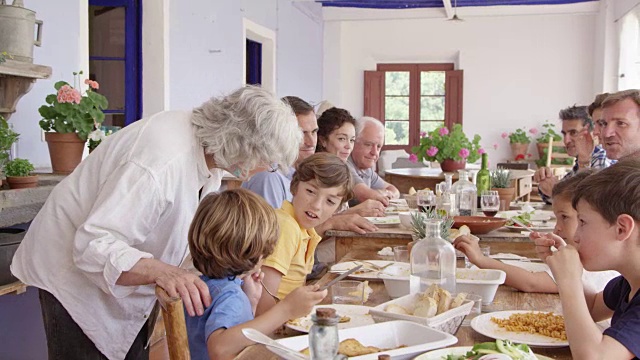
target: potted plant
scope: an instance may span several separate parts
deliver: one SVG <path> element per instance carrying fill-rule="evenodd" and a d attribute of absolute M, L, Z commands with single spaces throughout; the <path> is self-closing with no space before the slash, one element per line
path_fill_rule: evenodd
<path fill-rule="evenodd" d="M 460 124 L 455 124 L 450 132 L 444 125 L 428 133 L 423 133 L 420 141 L 420 145 L 412 148 L 413 155 L 412 159 L 421 161 L 426 160 L 439 162 L 443 172 L 450 172 L 464 168 L 467 161 L 474 162 L 478 160 L 484 151 L 481 147 L 479 143 L 481 139 L 479 135 L 475 134 L 471 142 L 464 133 Z"/>
<path fill-rule="evenodd" d="M 510 171 L 505 169 L 498 169 L 491 172 L 491 189 L 497 191 L 499 195 L 500 199 L 500 211 L 509 210 L 511 201 L 515 198 L 515 188 L 512 184 Z"/>
<path fill-rule="evenodd" d="M 2 184 L 2 170 L 4 166 L 9 159 L 10 154 L 9 153 L 12 146 L 19 138 L 19 134 L 13 131 L 4 117 L 0 114 L 0 187 Z"/>
<path fill-rule="evenodd" d="M 523 128 L 517 128 L 514 132 L 508 133 L 508 135 L 505 131 L 502 135 L 503 138 L 509 138 L 509 140 L 512 152 L 513 159 L 523 158 L 527 152 L 528 147 L 531 142 L 531 139 L 527 133 Z M 533 128 L 528 131 L 533 134 L 537 133 L 537 129 Z"/>
<path fill-rule="evenodd" d="M 99 88 L 99 84 L 95 81 L 86 78 L 83 83 L 87 87 L 83 95 L 81 87 L 81 81 L 80 77 L 84 72 L 74 72 L 74 87 L 64 81 L 57 82 L 54 86 L 56 93 L 48 95 L 45 100 L 47 104 L 40 107 L 39 112 L 43 119 L 39 123 L 41 128 L 45 131 L 45 139 L 48 143 L 53 170 L 53 172 L 67 174 L 72 172 L 81 160 L 85 143 L 90 133 L 99 128 L 105 117 L 103 110 L 108 107 L 108 101 L 104 96 L 96 92 Z"/>
<path fill-rule="evenodd" d="M 17 158 L 8 162 L 7 162 L 4 168 L 7 177 L 7 181 L 11 189 L 31 188 L 37 186 L 38 179 L 38 175 L 31 175 L 31 172 L 35 170 L 33 164 L 25 159 Z"/>
<path fill-rule="evenodd" d="M 549 140 L 552 139 L 553 145 L 552 146 L 556 147 L 560 147 L 564 148 L 564 143 L 562 143 L 562 136 L 555 131 L 555 125 L 547 121 L 542 125 L 543 130 L 540 135 L 536 140 L 539 157 L 541 159 L 546 159 L 546 156 Z"/>

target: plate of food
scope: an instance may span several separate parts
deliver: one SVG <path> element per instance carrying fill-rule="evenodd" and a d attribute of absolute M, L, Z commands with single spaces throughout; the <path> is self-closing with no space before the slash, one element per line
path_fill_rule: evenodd
<path fill-rule="evenodd" d="M 555 227 L 555 223 L 547 223 L 545 224 L 534 222 L 529 225 L 531 226 L 523 227 L 521 226 L 516 224 L 510 225 L 505 225 L 505 229 L 506 228 L 513 231 L 532 231 L 545 232 L 549 232 L 553 231 Z"/>
<path fill-rule="evenodd" d="M 570 345 L 567 341 L 563 316 L 551 312 L 535 311 L 516 310 L 514 311 L 504 311 L 488 313 L 477 316 L 471 322 L 471 327 L 477 332 L 483 335 L 496 339 L 509 339 L 514 342 L 528 344 L 529 346 L 544 347 L 564 347 Z"/>
<path fill-rule="evenodd" d="M 527 219 L 531 221 L 548 221 L 555 218 L 554 212 L 547 210 L 535 210 L 527 212 L 520 210 L 512 210 L 508 211 L 501 211 L 496 215 L 503 218 L 509 219 L 515 216 L 523 216 Z"/>
<path fill-rule="evenodd" d="M 508 356 L 503 359 L 515 359 L 516 357 L 509 356 L 507 352 L 514 352 L 520 356 L 519 359 L 526 360 L 551 360 L 551 358 L 533 353 L 529 347 L 525 344 L 516 344 L 512 343 L 508 340 L 497 340 L 493 342 L 480 343 L 473 346 L 462 346 L 440 349 L 427 352 L 415 358 L 414 360 L 455 360 L 482 359 L 482 354 L 503 354 Z M 498 359 L 496 356 L 492 359 Z"/>
<path fill-rule="evenodd" d="M 301 332 L 308 332 L 313 323 L 310 316 L 315 313 L 317 307 L 328 308 L 334 308 L 339 318 L 338 329 L 344 329 L 373 324 L 375 323 L 372 317 L 369 313 L 370 307 L 357 305 L 335 304 L 329 305 L 321 305 L 314 307 L 310 314 L 303 317 L 290 320 L 285 324 L 286 327 Z"/>
<path fill-rule="evenodd" d="M 407 212 L 411 210 L 408 206 L 396 205 L 388 205 L 390 206 L 386 207 L 384 212 L 386 216 L 391 215 L 397 215 L 401 212 Z"/>
<path fill-rule="evenodd" d="M 357 266 L 362 265 L 361 269 L 348 276 L 350 278 L 361 280 L 379 280 L 378 276 L 379 272 L 394 264 L 394 261 L 370 260 L 361 260 L 359 261 L 353 261 L 337 263 L 332 266 L 329 271 L 335 273 L 343 273 Z"/>
<path fill-rule="evenodd" d="M 390 227 L 399 226 L 401 222 L 400 221 L 399 216 L 395 215 L 394 216 L 376 217 L 365 217 L 367 220 L 378 227 Z"/>

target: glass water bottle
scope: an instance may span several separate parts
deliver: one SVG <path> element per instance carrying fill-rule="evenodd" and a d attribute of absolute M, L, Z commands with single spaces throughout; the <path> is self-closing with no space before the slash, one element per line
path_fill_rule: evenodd
<path fill-rule="evenodd" d="M 339 318 L 336 314 L 336 310 L 332 308 L 317 308 L 316 313 L 312 315 L 313 324 L 309 331 L 310 358 L 313 360 L 333 360 L 337 356 L 339 344 L 338 330 L 337 326 Z"/>
<path fill-rule="evenodd" d="M 465 170 L 459 170 L 459 177 L 457 182 L 453 184 L 451 192 L 456 195 L 456 207 L 458 210 L 457 214 L 461 216 L 471 216 L 475 213 L 477 201 L 477 191 L 476 187 L 468 178 L 468 172 Z"/>
<path fill-rule="evenodd" d="M 410 293 L 417 293 L 426 291 L 430 285 L 435 284 L 447 290 L 452 294 L 456 294 L 456 257 L 455 250 L 450 242 L 447 241 L 440 237 L 441 220 L 437 219 L 427 219 L 425 224 L 426 234 L 425 238 L 419 241 L 414 245 L 410 254 L 410 263 L 411 267 L 410 282 Z"/>

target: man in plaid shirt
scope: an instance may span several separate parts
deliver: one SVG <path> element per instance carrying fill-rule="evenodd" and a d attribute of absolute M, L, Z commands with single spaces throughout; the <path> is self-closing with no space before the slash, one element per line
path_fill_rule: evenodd
<path fill-rule="evenodd" d="M 593 133 L 594 124 L 590 115 L 601 117 L 602 112 L 601 105 L 605 97 L 599 95 L 589 109 L 585 106 L 572 106 L 560 111 L 559 117 L 562 121 L 562 128 L 563 140 L 568 155 L 576 158 L 573 168 L 563 178 L 567 178 L 572 176 L 582 169 L 589 168 L 601 169 L 612 165 L 615 161 L 608 159 L 606 152 L 601 146 L 595 144 Z M 538 190 L 541 197 L 546 203 L 551 204 L 551 191 L 553 187 L 559 180 L 548 167 L 544 167 L 537 170 L 533 180 L 538 182 Z"/>

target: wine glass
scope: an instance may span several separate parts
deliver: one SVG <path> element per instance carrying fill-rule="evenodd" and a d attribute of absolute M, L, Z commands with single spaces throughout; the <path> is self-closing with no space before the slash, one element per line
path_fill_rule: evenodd
<path fill-rule="evenodd" d="M 436 197 L 432 190 L 419 190 L 417 193 L 417 204 L 421 212 L 425 212 L 427 213 L 431 211 L 435 208 L 436 204 Z"/>
<path fill-rule="evenodd" d="M 500 200 L 499 195 L 497 191 L 484 191 L 481 196 L 481 208 L 485 216 L 494 217 L 497 213 L 499 209 L 500 205 Z"/>

